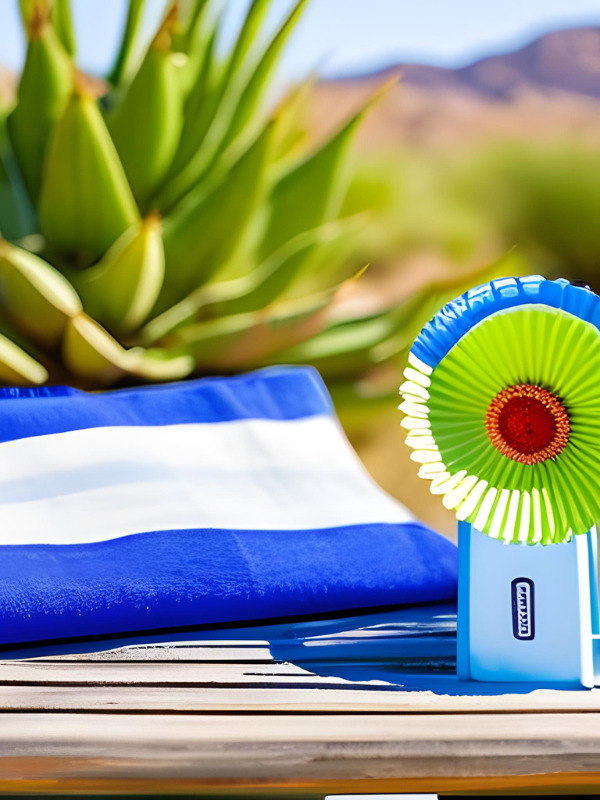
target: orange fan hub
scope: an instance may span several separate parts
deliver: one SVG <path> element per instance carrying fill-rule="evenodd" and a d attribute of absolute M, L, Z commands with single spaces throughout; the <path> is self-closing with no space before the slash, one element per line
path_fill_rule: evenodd
<path fill-rule="evenodd" d="M 564 406 L 556 396 L 544 388 L 530 384 L 520 384 L 505 388 L 493 398 L 487 410 L 485 422 L 486 429 L 491 442 L 498 451 L 507 457 L 520 463 L 531 465 L 555 458 L 562 452 L 568 442 L 570 433 L 570 422 L 568 414 Z"/>

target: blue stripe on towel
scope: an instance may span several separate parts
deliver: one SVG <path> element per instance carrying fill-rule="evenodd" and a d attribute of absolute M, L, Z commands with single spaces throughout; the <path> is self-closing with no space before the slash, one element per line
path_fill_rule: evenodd
<path fill-rule="evenodd" d="M 7 645 L 22 642 L 168 628 L 327 613 L 341 610 L 448 600 L 456 597 L 457 551 L 454 545 L 418 523 L 376 524 L 318 530 L 279 531 L 199 530 L 155 531 L 92 544 L 72 545 L 11 545 L 2 547 L 2 578 L 0 582 L 0 643 Z"/>
<path fill-rule="evenodd" d="M 176 384 L 130 389 L 97 394 L 90 394 L 66 387 L 43 387 L 39 389 L 0 389 L 0 442 L 36 436 L 97 427 L 143 425 L 167 425 L 191 423 L 216 423 L 247 419 L 291 420 L 323 414 L 333 414 L 332 404 L 318 372 L 309 368 L 298 369 L 282 367 L 266 369 L 246 375 L 229 378 L 201 379 Z"/>

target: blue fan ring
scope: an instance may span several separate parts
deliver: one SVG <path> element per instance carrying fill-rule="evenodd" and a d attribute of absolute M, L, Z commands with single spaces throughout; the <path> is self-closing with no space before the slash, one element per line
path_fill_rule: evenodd
<path fill-rule="evenodd" d="M 540 304 L 569 313 L 593 325 L 600 331 L 600 297 L 586 287 L 574 285 L 562 278 L 552 281 L 538 275 L 517 278 L 500 278 L 469 290 L 443 307 L 424 327 L 412 346 L 411 354 L 433 370 L 464 335 L 478 323 L 497 312 L 530 304 Z"/>

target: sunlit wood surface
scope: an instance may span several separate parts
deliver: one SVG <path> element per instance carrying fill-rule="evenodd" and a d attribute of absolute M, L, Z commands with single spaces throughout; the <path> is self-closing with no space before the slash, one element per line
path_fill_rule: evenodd
<path fill-rule="evenodd" d="M 178 641 L 129 645 L 91 643 L 4 654 L 0 667 L 0 792 L 7 794 L 168 794 L 320 797 L 337 793 L 483 791 L 600 792 L 600 690 L 567 691 L 459 683 L 454 676 L 455 619 L 452 608 L 439 607 L 290 625 L 277 625 L 236 631 L 187 634 Z"/>

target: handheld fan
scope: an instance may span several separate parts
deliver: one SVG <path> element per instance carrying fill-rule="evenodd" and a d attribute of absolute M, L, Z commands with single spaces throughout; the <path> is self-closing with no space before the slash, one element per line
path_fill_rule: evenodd
<path fill-rule="evenodd" d="M 444 506 L 455 511 L 459 523 L 459 668 L 465 677 L 570 680 L 593 685 L 593 638 L 599 634 L 593 528 L 600 515 L 600 298 L 585 286 L 533 276 L 498 280 L 472 289 L 447 305 L 422 329 L 411 350 L 401 390 L 404 429 L 421 477 L 429 480 L 432 494 L 442 495 Z M 576 654 L 571 658 L 557 654 L 562 646 Z M 509 547 L 505 544 L 549 545 L 553 547 Z M 564 637 L 577 632 L 576 640 L 565 644 Z"/>

